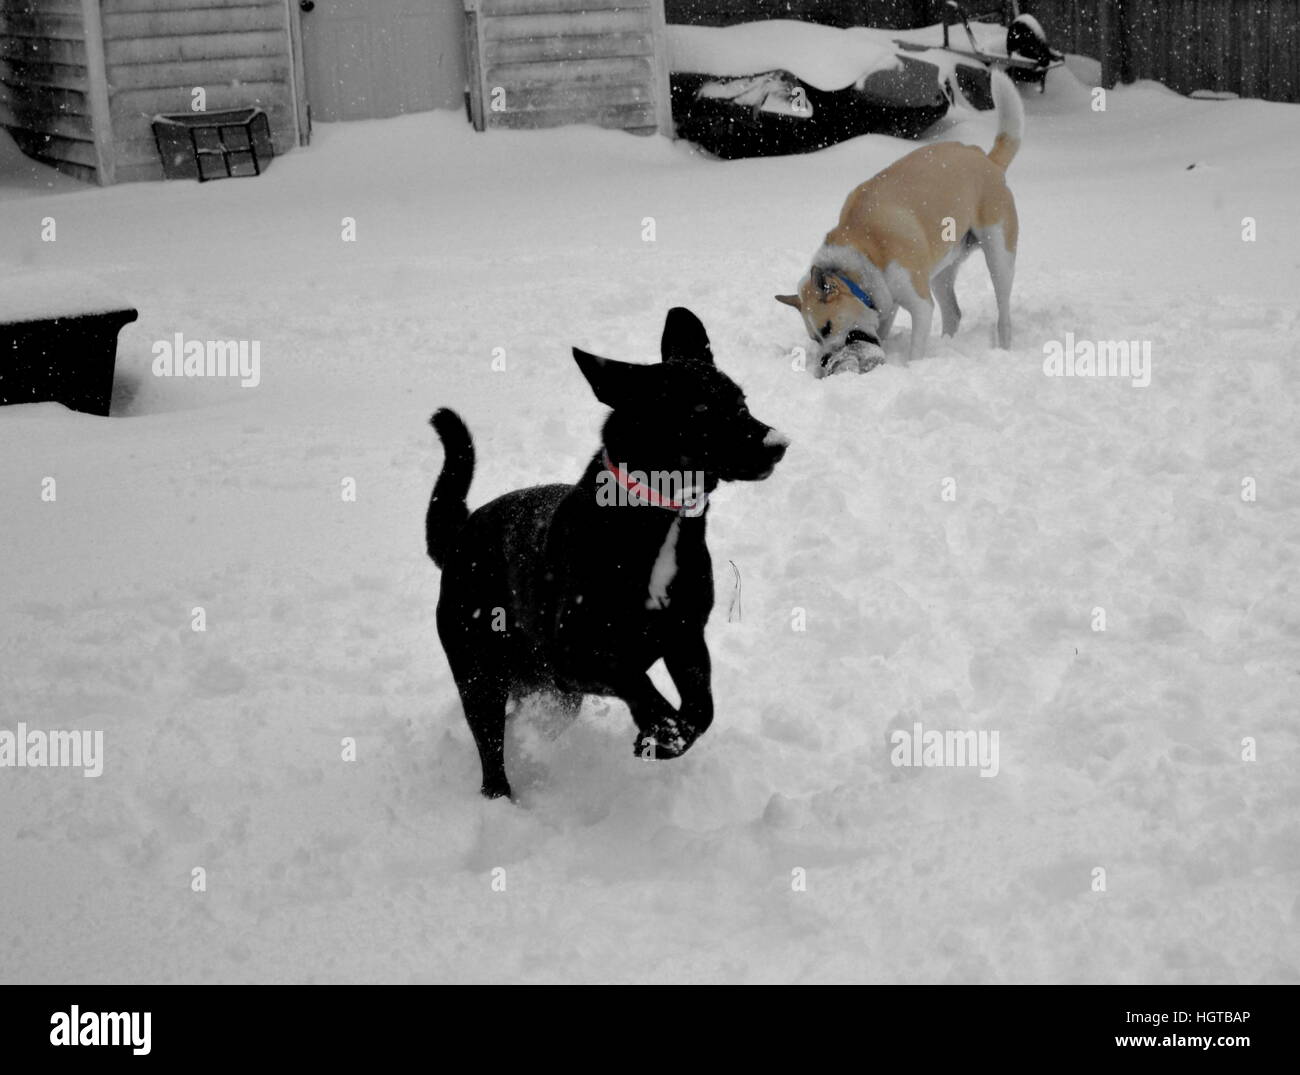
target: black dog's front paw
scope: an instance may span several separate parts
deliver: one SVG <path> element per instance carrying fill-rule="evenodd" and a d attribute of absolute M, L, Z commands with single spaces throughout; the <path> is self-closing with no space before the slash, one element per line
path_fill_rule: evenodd
<path fill-rule="evenodd" d="M 639 730 L 634 741 L 634 753 L 636 757 L 657 760 L 675 758 L 685 753 L 699 736 L 700 732 L 692 725 L 674 716 L 663 718 L 646 730 Z"/>

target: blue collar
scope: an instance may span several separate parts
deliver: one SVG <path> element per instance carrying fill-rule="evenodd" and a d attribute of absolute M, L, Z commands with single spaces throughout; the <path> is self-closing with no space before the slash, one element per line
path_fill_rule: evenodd
<path fill-rule="evenodd" d="M 870 295 L 861 287 L 846 275 L 840 273 L 836 273 L 836 278 L 843 282 L 854 296 L 866 306 L 871 309 L 877 309 Z"/>

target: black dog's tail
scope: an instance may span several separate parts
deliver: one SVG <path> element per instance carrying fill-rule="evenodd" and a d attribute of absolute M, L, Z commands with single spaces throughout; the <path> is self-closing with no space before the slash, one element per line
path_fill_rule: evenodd
<path fill-rule="evenodd" d="M 426 517 L 426 539 L 428 554 L 437 566 L 442 567 L 458 533 L 468 518 L 467 497 L 474 470 L 475 456 L 472 438 L 462 419 L 450 409 L 441 408 L 432 415 L 430 422 L 442 442 L 445 456 L 442 470 L 434 486 Z"/>

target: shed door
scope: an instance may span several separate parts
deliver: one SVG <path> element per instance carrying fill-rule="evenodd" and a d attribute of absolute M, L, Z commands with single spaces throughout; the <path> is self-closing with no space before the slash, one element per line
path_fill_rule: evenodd
<path fill-rule="evenodd" d="M 384 117 L 444 107 L 463 107 L 465 84 L 463 9 L 462 0 L 300 0 L 306 90 L 314 122 Z"/>

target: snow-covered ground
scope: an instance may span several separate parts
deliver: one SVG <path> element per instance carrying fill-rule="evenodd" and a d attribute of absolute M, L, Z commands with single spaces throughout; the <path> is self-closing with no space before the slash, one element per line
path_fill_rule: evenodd
<path fill-rule="evenodd" d="M 103 729 L 104 772 L 0 768 L 0 978 L 10 981 L 739 980 L 1246 982 L 1300 980 L 1300 581 L 1300 465 L 1297 436 L 1300 107 L 1251 101 L 1191 102 L 1150 83 L 1116 90 L 1093 112 L 1088 64 L 1075 61 L 1027 99 L 1027 142 L 1009 173 L 1023 219 L 1011 352 L 992 349 L 993 291 L 977 256 L 958 280 L 967 321 L 919 363 L 819 381 L 790 367 L 801 322 L 770 296 L 793 288 L 849 189 L 912 145 L 871 136 L 810 156 L 719 164 L 680 144 L 588 129 L 478 135 L 451 112 L 327 127 L 259 179 L 45 191 L 34 176 L 0 185 L 2 266 L 86 271 L 140 308 L 121 335 L 114 419 L 90 418 L 50 404 L 0 409 L 0 728 Z M 423 510 L 442 457 L 426 417 L 439 404 L 463 413 L 481 451 L 471 504 L 523 484 L 578 476 L 603 416 L 569 357 L 569 346 L 650 362 L 667 307 L 689 304 L 709 327 L 720 364 L 747 388 L 753 412 L 793 436 L 789 456 L 767 483 L 724 487 L 709 514 L 720 601 L 710 628 L 718 719 L 683 760 L 637 762 L 623 705 L 589 702 L 578 722 L 548 739 L 541 713 L 518 721 L 510 764 L 519 804 L 480 800 L 476 757 L 433 626 L 439 574 L 423 555 Z M 175 335 L 261 342 L 260 386 L 153 377 L 151 346 Z M 1075 338 L 1150 340 L 1152 382 L 1045 377 L 1044 345 Z M 1000 772 L 892 766 L 891 730 L 997 730 Z M 968 116 L 945 135 L 989 146 L 992 116 Z M 731 559 L 743 575 L 743 617 L 728 623 Z M 57 242 L 41 242 L 42 218 L 56 218 Z M 341 242 L 342 218 L 356 218 L 356 243 Z"/>

